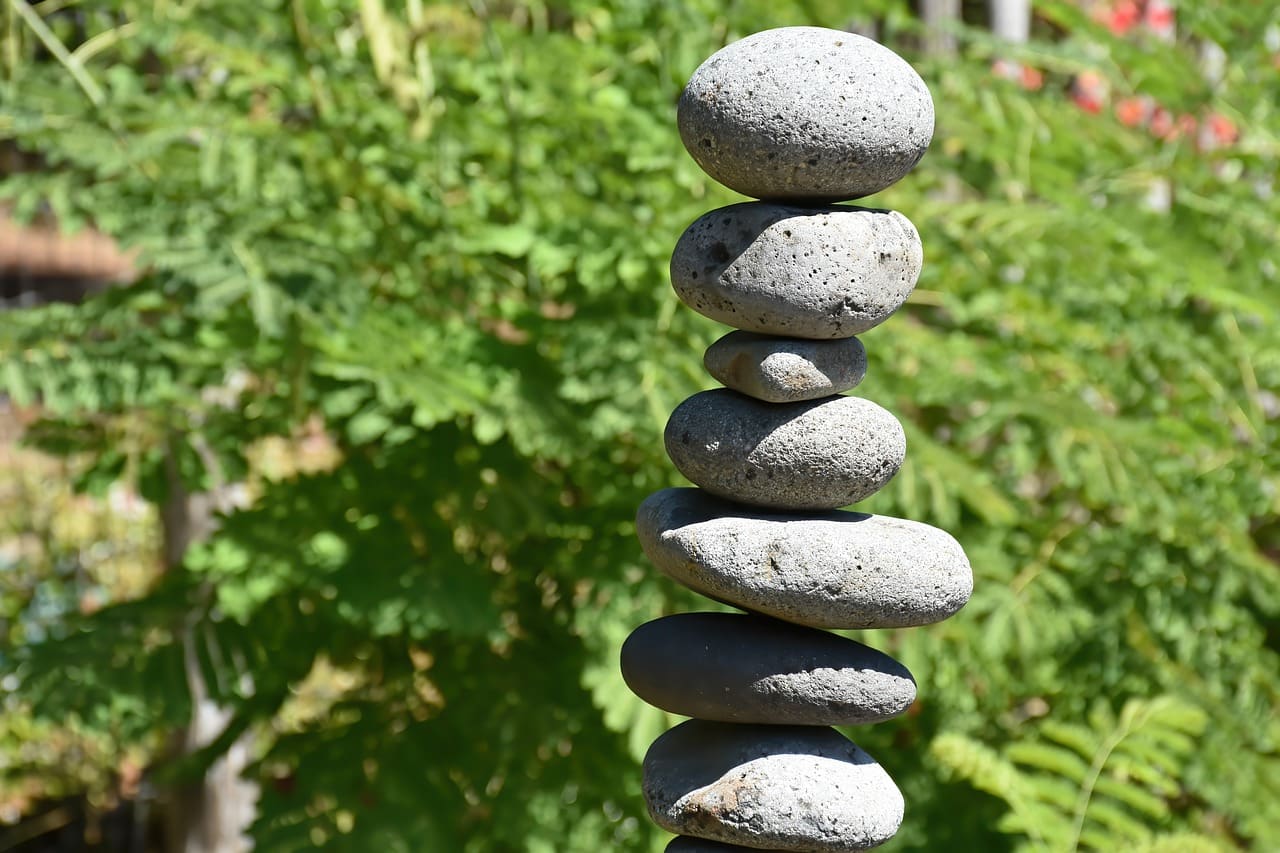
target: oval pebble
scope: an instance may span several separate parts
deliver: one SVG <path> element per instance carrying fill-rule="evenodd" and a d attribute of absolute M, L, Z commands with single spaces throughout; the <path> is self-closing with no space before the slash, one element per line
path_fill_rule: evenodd
<path fill-rule="evenodd" d="M 731 389 L 766 402 L 779 403 L 817 399 L 852 389 L 863 380 L 867 367 L 867 354 L 857 337 L 833 341 L 816 341 L 774 337 L 736 330 L 714 342 L 704 354 L 704 366 L 713 377 Z"/>
<path fill-rule="evenodd" d="M 933 103 L 925 83 L 910 65 L 891 50 L 867 38 L 843 31 L 814 27 L 785 27 L 756 33 L 720 49 L 695 70 L 678 103 L 678 122 L 681 139 L 694 160 L 715 180 L 736 191 L 755 198 L 832 201 L 856 198 L 875 193 L 897 182 L 918 163 L 930 143 L 934 125 Z"/>
<path fill-rule="evenodd" d="M 765 403 L 728 389 L 713 389 L 690 396 L 673 411 L 663 435 L 667 453 L 679 471 L 692 482 L 717 495 L 757 506 L 802 510 L 835 508 L 852 504 L 877 492 L 896 474 L 905 456 L 905 435 L 899 422 L 887 410 L 863 398 L 834 396 L 820 400 L 780 404 Z"/>
<path fill-rule="evenodd" d="M 631 691 L 647 702 L 674 714 L 721 722 L 811 725 L 856 725 L 883 721 L 902 714 L 916 697 L 916 684 L 905 667 L 887 655 L 852 640 L 833 634 L 755 615 L 720 613 L 684 613 L 653 620 L 634 630 L 621 649 L 622 674 Z"/>
<path fill-rule="evenodd" d="M 710 211 L 693 222 L 678 240 L 669 266 L 673 287 L 680 299 L 698 313 L 736 328 L 760 333 L 814 339 L 846 338 L 867 331 L 887 319 L 907 300 L 919 277 L 923 258 L 920 236 L 908 218 L 897 212 L 853 207 L 808 208 L 759 202 L 738 204 Z"/>
<path fill-rule="evenodd" d="M 904 811 L 903 797 L 889 776 L 869 755 L 833 729 L 821 727 L 757 726 L 690 720 L 663 734 L 650 748 L 643 761 L 643 793 L 652 819 L 667 831 L 748 847 L 817 853 L 840 853 L 871 848 L 891 838 L 899 827 Z"/>
<path fill-rule="evenodd" d="M 723 602 L 791 622 L 821 628 L 858 629 L 920 626 L 943 620 L 963 607 L 972 593 L 973 573 L 961 546 L 947 532 L 915 521 L 859 513 L 835 511 L 802 518 L 787 514 L 759 512 L 721 500 L 696 489 L 666 489 L 648 496 L 637 513 L 637 534 L 645 554 L 660 571 L 694 591 Z"/>

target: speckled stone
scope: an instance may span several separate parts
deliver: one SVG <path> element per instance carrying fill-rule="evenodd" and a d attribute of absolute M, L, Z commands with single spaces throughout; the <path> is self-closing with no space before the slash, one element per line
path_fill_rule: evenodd
<path fill-rule="evenodd" d="M 867 331 L 890 317 L 911 294 L 921 271 L 923 255 L 919 234 L 907 217 L 893 211 L 831 206 L 812 208 L 759 202 L 738 204 L 710 211 L 692 223 L 677 242 L 670 264 L 672 285 L 680 299 L 700 314 L 736 328 L 760 333 L 814 339 L 846 338 Z"/>
<path fill-rule="evenodd" d="M 753 848 L 696 838 L 689 836 L 679 836 L 671 841 L 665 849 L 665 853 L 732 853 L 744 851 L 751 853 L 763 853 L 759 848 Z M 782 853 L 776 850 L 765 852 L 767 853 Z"/>
<path fill-rule="evenodd" d="M 916 697 L 916 684 L 906 668 L 886 654 L 838 635 L 755 615 L 720 613 L 684 613 L 653 620 L 634 630 L 621 649 L 621 670 L 630 689 L 643 700 L 671 713 L 707 720 L 742 723 L 817 725 L 857 725 L 883 721 L 902 714 Z"/>
<path fill-rule="evenodd" d="M 937 622 L 955 613 L 966 603 L 973 589 L 972 569 L 958 542 L 945 531 L 914 521 L 838 510 L 806 516 L 762 512 L 721 500 L 696 489 L 665 489 L 647 497 L 637 513 L 637 534 L 645 554 L 660 571 L 693 590 L 720 601 L 788 621 L 819 628 L 861 629 L 917 626 Z"/>
<path fill-rule="evenodd" d="M 652 819 L 667 831 L 760 849 L 838 853 L 870 849 L 894 836 L 905 810 L 902 796 L 889 776 L 870 756 L 833 729 L 816 727 L 754 726 L 691 720 L 663 734 L 650 748 L 643 762 L 643 793 Z"/>
<path fill-rule="evenodd" d="M 766 402 L 780 403 L 817 399 L 852 389 L 864 379 L 867 367 L 866 350 L 856 337 L 828 342 L 775 337 L 735 331 L 719 339 L 708 348 L 704 356 L 704 366 L 713 377 L 731 389 Z"/>
<path fill-rule="evenodd" d="M 863 398 L 836 396 L 814 401 L 779 404 L 765 403 L 725 388 L 698 393 L 681 403 L 671 415 L 664 433 L 666 452 L 683 475 L 697 485 L 717 495 L 753 505 L 796 510 L 829 509 L 849 505 L 874 494 L 895 475 L 905 457 L 905 435 L 899 422 L 887 410 Z"/>
<path fill-rule="evenodd" d="M 683 143 L 698 164 L 713 178 L 733 190 L 755 198 L 834 201 L 872 195 L 898 181 L 918 163 L 930 143 L 934 125 L 933 105 L 927 87 L 911 66 L 890 50 L 869 39 L 842 31 L 813 27 L 787 27 L 759 32 L 720 49 L 695 70 L 678 103 L 678 126 Z"/>

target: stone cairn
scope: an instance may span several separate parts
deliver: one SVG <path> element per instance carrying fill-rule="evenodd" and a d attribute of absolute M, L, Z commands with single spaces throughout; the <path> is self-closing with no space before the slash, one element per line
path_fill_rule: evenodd
<path fill-rule="evenodd" d="M 679 298 L 698 312 L 736 328 L 706 350 L 705 369 L 727 387 L 696 394 L 674 410 L 665 431 L 665 449 L 679 471 L 700 488 L 665 489 L 647 498 L 637 513 L 638 535 L 646 555 L 662 572 L 695 591 L 748 612 L 677 614 L 646 623 L 631 634 L 622 650 L 623 678 L 640 698 L 671 713 L 693 717 L 658 738 L 643 761 L 643 793 L 656 823 L 677 835 L 667 853 L 728 850 L 849 851 L 875 847 L 893 837 L 903 818 L 904 798 L 881 766 L 832 727 L 873 723 L 902 714 L 915 699 L 916 683 L 904 666 L 880 652 L 824 629 L 896 628 L 936 623 L 962 608 L 972 592 L 972 570 L 959 544 L 946 532 L 908 520 L 837 510 L 874 494 L 894 476 L 905 456 L 905 432 L 892 414 L 870 401 L 840 394 L 861 382 L 868 362 L 857 336 L 884 321 L 903 304 L 916 282 L 922 261 L 920 238 L 907 218 L 896 212 L 833 204 L 880 191 L 902 178 L 923 156 L 933 132 L 933 102 L 920 76 L 896 54 L 865 37 L 823 28 L 791 27 L 757 33 L 719 50 L 697 69 L 679 101 L 679 130 L 687 150 L 712 178 L 756 200 L 711 211 L 693 223 L 677 242 L 670 268 Z"/>

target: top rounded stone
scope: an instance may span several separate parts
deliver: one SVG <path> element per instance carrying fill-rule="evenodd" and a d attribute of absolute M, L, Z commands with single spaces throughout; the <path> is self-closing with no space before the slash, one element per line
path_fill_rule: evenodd
<path fill-rule="evenodd" d="M 697 163 L 714 179 L 736 191 L 758 199 L 828 202 L 858 198 L 878 192 L 898 181 L 919 162 L 930 142 L 934 125 L 933 103 L 927 88 L 915 70 L 895 53 L 872 40 L 843 31 L 814 27 L 789 27 L 762 31 L 733 43 L 716 52 L 695 71 L 680 99 L 677 124 L 684 144 Z"/>

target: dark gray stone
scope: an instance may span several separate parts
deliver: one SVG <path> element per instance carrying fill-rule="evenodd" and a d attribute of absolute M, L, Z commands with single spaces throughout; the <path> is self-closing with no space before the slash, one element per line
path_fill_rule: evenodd
<path fill-rule="evenodd" d="M 852 199 L 875 193 L 895 183 L 916 165 L 930 144 L 934 125 L 933 104 L 927 88 L 913 68 L 889 49 L 859 35 L 816 27 L 785 27 L 750 35 L 717 51 L 694 72 L 678 103 L 678 123 L 682 141 L 697 163 L 714 179 L 734 190 L 755 198 L 830 201 Z"/>
<path fill-rule="evenodd" d="M 684 231 L 674 250 L 670 266 L 672 285 L 681 300 L 700 314 L 739 329 L 760 333 L 814 339 L 846 338 L 867 331 L 890 317 L 910 295 L 920 274 L 923 257 L 920 236 L 910 221 L 899 212 L 852 207 L 803 207 L 758 202 L 733 205 L 705 213 Z"/>
<path fill-rule="evenodd" d="M 722 500 L 696 489 L 665 489 L 647 497 L 637 513 L 637 534 L 646 555 L 659 570 L 693 590 L 717 600 L 791 622 L 814 627 L 852 629 L 919 626 L 943 620 L 963 607 L 972 592 L 972 570 L 958 542 L 944 531 L 915 521 L 849 512 L 825 512 L 806 517 L 758 511 Z"/>
<path fill-rule="evenodd" d="M 704 356 L 704 366 L 713 377 L 731 389 L 766 402 L 779 403 L 818 399 L 852 389 L 864 378 L 867 366 L 866 350 L 856 337 L 828 342 L 775 337 L 736 330 L 719 339 L 708 348 Z"/>
<path fill-rule="evenodd" d="M 707 720 L 742 723 L 817 725 L 853 725 L 879 722 L 902 714 L 916 697 L 916 684 L 905 667 L 885 654 L 844 637 L 756 615 L 717 613 L 684 613 L 649 621 L 634 631 L 621 648 L 622 675 L 632 691 L 647 702 L 671 713 Z"/>
<path fill-rule="evenodd" d="M 652 819 L 667 831 L 759 849 L 837 853 L 869 849 L 891 838 L 901 823 L 904 807 L 902 796 L 888 775 L 870 756 L 833 729 L 816 727 L 756 726 L 690 720 L 663 734 L 650 748 L 643 762 L 643 793 Z"/>
<path fill-rule="evenodd" d="M 725 388 L 698 393 L 681 403 L 671 415 L 664 433 L 666 452 L 683 475 L 697 485 L 717 495 L 757 506 L 799 510 L 836 508 L 852 504 L 877 492 L 897 473 L 906 453 L 905 433 L 895 417 L 880 406 L 863 398 L 834 396 L 820 400 L 780 404 L 765 403 Z"/>

